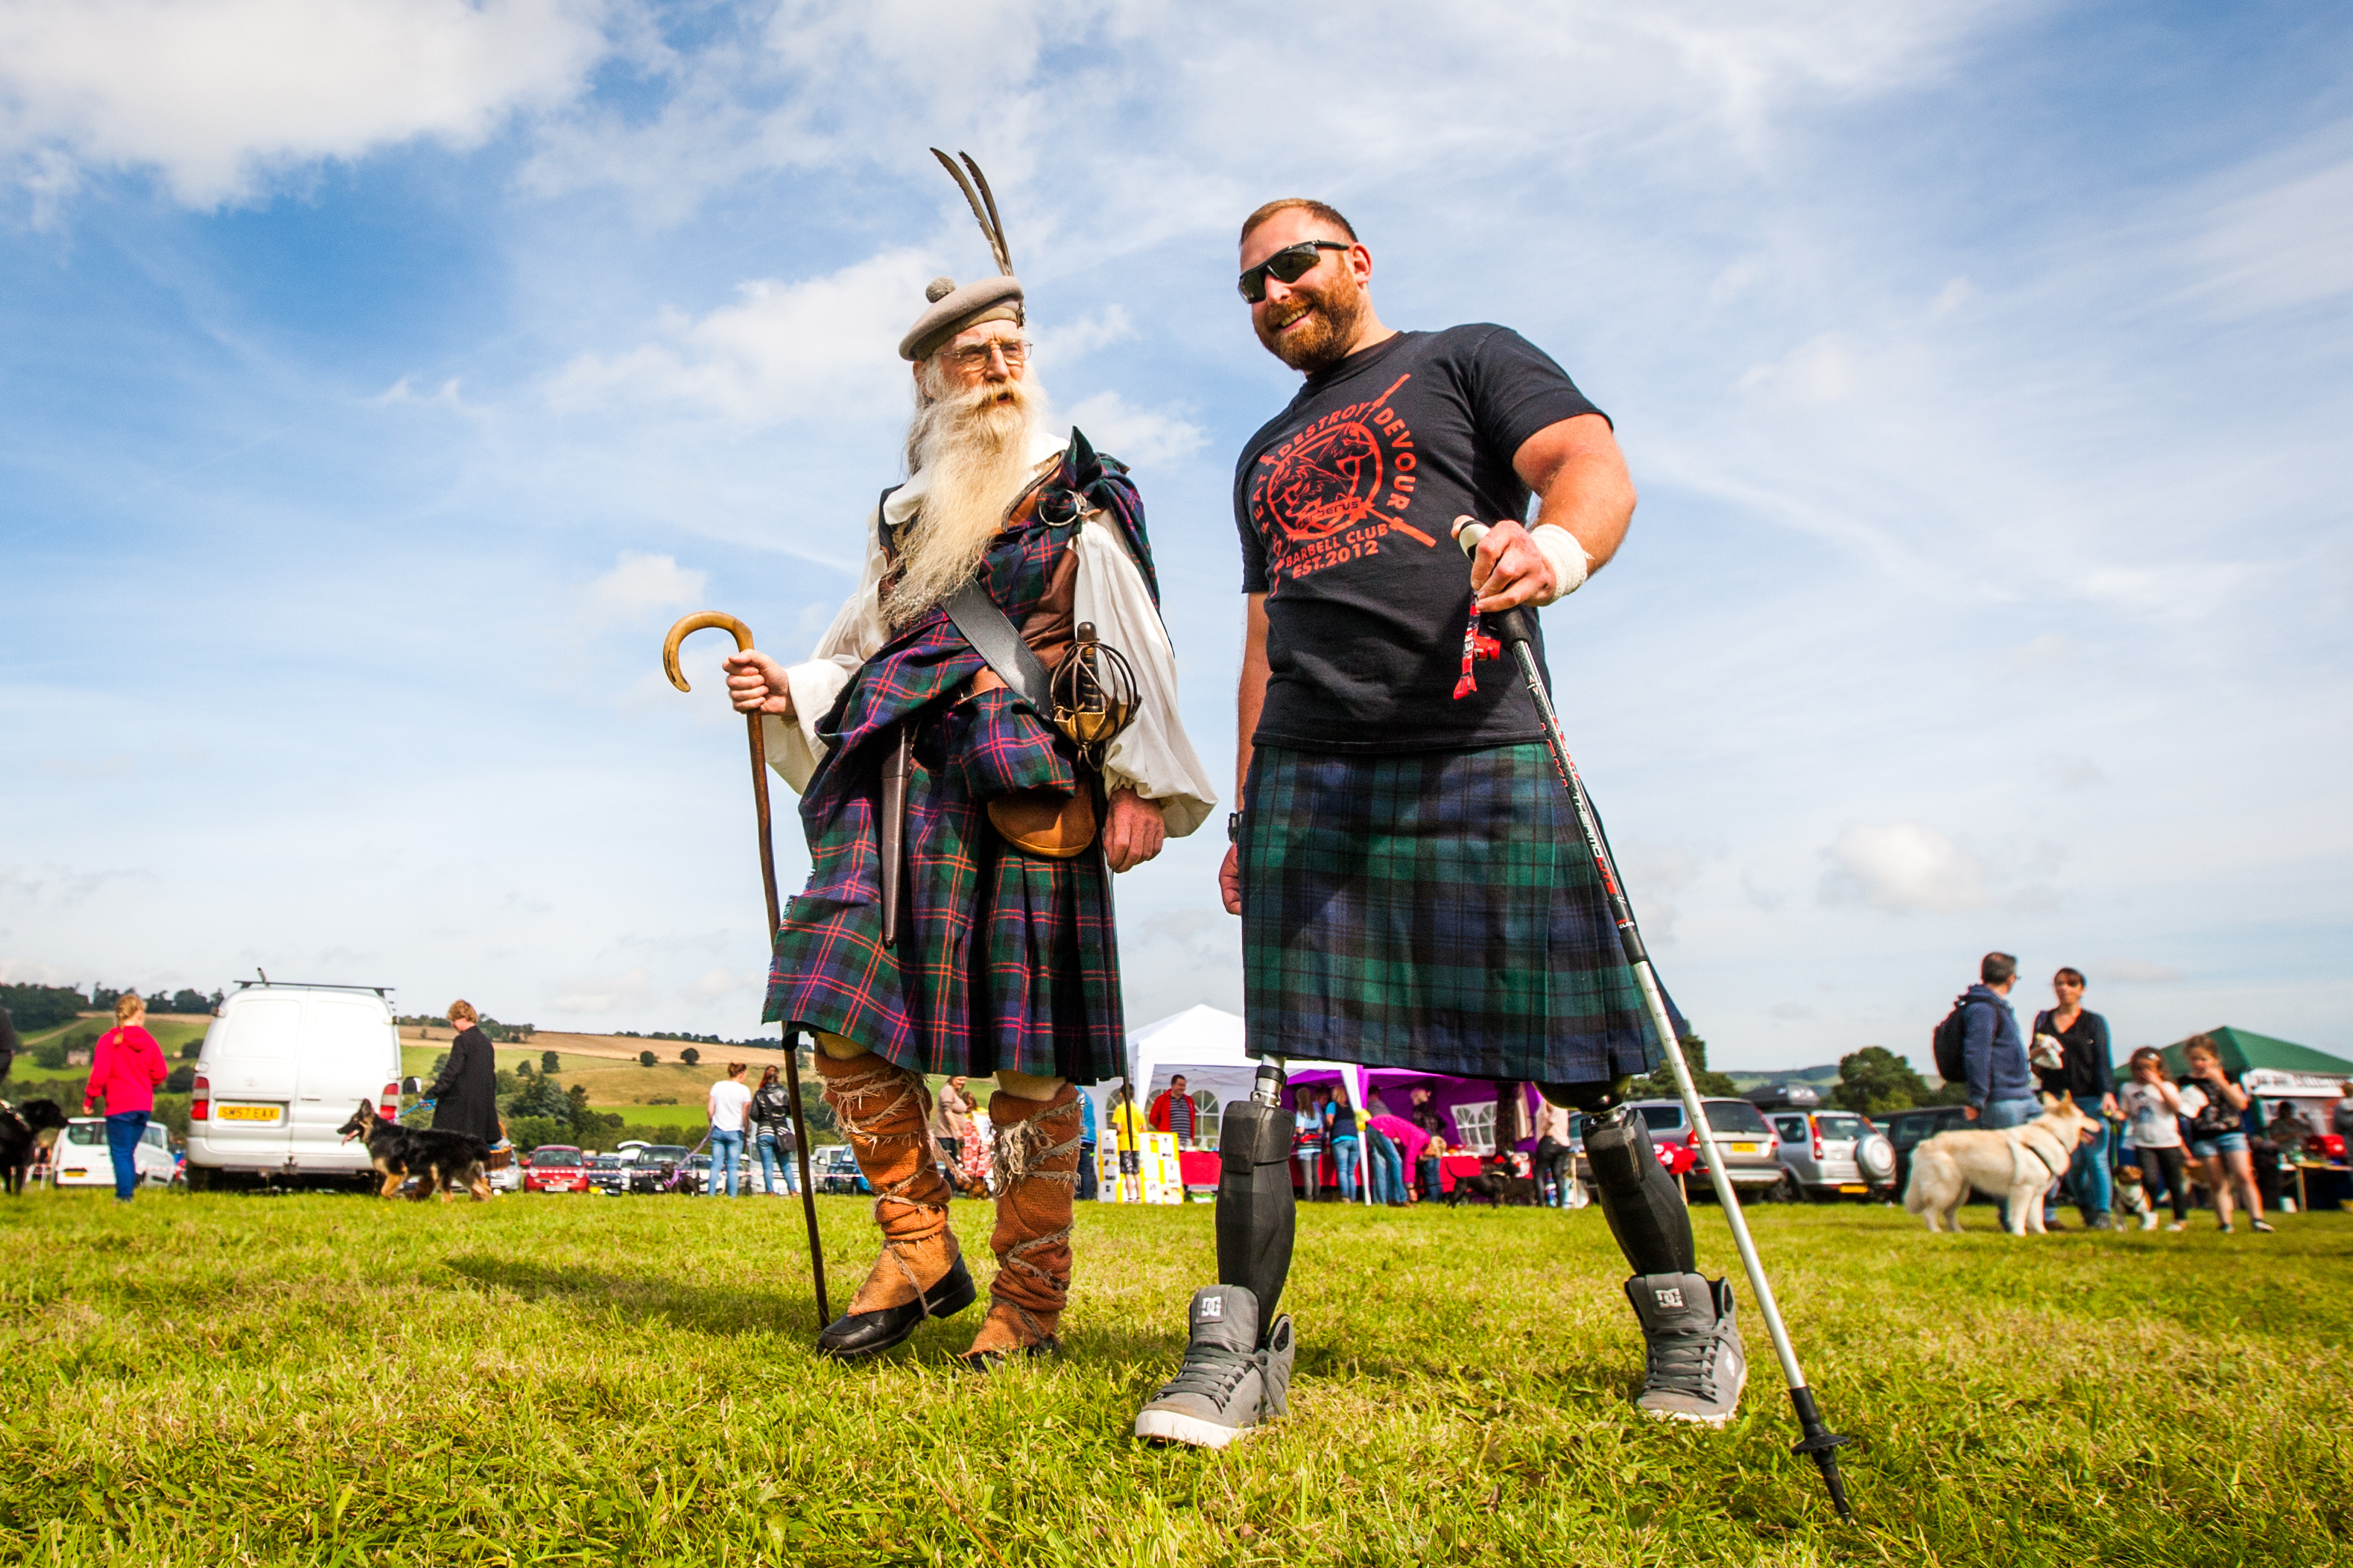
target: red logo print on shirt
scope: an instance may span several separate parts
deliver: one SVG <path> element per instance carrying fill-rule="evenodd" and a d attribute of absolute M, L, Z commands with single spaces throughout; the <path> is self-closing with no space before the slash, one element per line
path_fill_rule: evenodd
<path fill-rule="evenodd" d="M 1419 458 L 1409 428 L 1387 403 L 1410 375 L 1400 377 L 1374 400 L 1335 409 L 1319 417 L 1259 458 L 1249 493 L 1250 505 L 1268 550 L 1271 593 L 1284 577 L 1296 578 L 1378 552 L 1380 540 L 1395 531 L 1434 549 L 1437 541 L 1398 518 L 1412 503 Z"/>

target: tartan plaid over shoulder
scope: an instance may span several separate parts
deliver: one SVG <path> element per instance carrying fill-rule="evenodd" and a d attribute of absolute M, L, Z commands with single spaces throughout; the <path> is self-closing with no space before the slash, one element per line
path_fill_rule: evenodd
<path fill-rule="evenodd" d="M 1096 787 L 1079 769 L 1073 746 L 1007 689 L 954 701 L 985 663 L 936 606 L 869 658 L 816 729 L 828 746 L 800 803 L 813 864 L 807 887 L 786 906 L 776 937 L 764 1020 L 839 1034 L 913 1071 L 983 1075 L 1007 1069 L 1090 1083 L 1123 1070 L 1124 1034 L 1109 880 L 1099 847 L 1065 861 L 1025 855 L 1001 840 L 987 820 L 986 802 L 1014 789 Z M 1122 532 L 1157 603 L 1139 494 L 1119 464 L 1097 457 L 1076 432 L 1060 469 L 1029 495 L 979 567 L 983 589 L 1017 626 L 1035 608 L 1087 512 L 1101 510 Z M 913 726 L 901 934 L 892 949 L 881 944 L 880 765 L 900 723 Z"/>

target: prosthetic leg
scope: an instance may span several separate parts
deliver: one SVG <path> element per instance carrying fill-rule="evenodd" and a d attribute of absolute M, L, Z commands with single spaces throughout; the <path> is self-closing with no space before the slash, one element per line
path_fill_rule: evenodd
<path fill-rule="evenodd" d="M 1219 1126 L 1220 1176 L 1215 1222 L 1220 1282 L 1250 1289 L 1256 1301 L 1265 1333 L 1271 1333 L 1293 1255 L 1296 1202 L 1290 1173 L 1294 1119 L 1279 1102 L 1262 1103 L 1255 1095 L 1249 1101 L 1227 1105 Z M 1277 1098 L 1282 1086 L 1279 1068 L 1261 1068 L 1261 1088 L 1271 1073 Z"/>
<path fill-rule="evenodd" d="M 937 1169 L 924 1120 L 927 1108 L 923 1079 L 838 1037 L 820 1035 L 815 1059 L 828 1104 L 855 1152 L 861 1173 L 877 1195 L 874 1211 L 883 1239 L 882 1252 L 844 1313 L 823 1330 L 818 1343 L 822 1353 L 846 1358 L 872 1354 L 905 1342 L 927 1316 L 945 1318 L 971 1304 L 976 1293 L 947 1221 L 949 1188 Z"/>
<path fill-rule="evenodd" d="M 1078 1088 L 1065 1081 L 1047 1080 L 1054 1085 L 1048 1099 L 1021 1098 L 1001 1089 L 990 1099 L 997 1219 L 990 1241 L 999 1267 L 991 1285 L 989 1311 L 975 1341 L 961 1359 L 976 1370 L 987 1370 L 1014 1354 L 1041 1355 L 1057 1352 L 1060 1318 L 1066 1306 L 1072 1267 L 1071 1238 L 1082 1127 Z M 1000 1072 L 1000 1081 L 1022 1076 Z"/>
<path fill-rule="evenodd" d="M 1226 1106 L 1219 1131 L 1220 1173 L 1216 1224 L 1220 1283 L 1196 1292 L 1188 1312 L 1190 1340 L 1179 1373 L 1140 1411 L 1134 1431 L 1142 1439 L 1219 1447 L 1287 1411 L 1287 1389 L 1295 1353 L 1292 1321 L 1275 1310 L 1286 1280 L 1293 1245 L 1296 1204 L 1290 1175 L 1293 1118 L 1280 1103 L 1284 1081 L 1279 1066 L 1261 1066 L 1252 1098 Z"/>
<path fill-rule="evenodd" d="M 1584 1140 L 1600 1203 L 1613 1235 L 1635 1274 L 1624 1287 L 1644 1331 L 1648 1352 L 1644 1387 L 1634 1403 L 1653 1418 L 1686 1420 L 1721 1427 L 1736 1408 L 1746 1380 L 1746 1362 L 1735 1318 L 1733 1296 L 1726 1280 L 1709 1281 L 1698 1274 L 1688 1208 L 1680 1191 L 1660 1161 L 1644 1119 L 1623 1103 L 1625 1079 L 1613 1084 L 1540 1084 L 1538 1089 L 1552 1103 L 1585 1111 Z"/>

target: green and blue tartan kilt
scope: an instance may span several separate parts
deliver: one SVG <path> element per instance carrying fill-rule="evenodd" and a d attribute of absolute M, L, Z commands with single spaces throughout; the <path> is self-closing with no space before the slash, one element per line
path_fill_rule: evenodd
<path fill-rule="evenodd" d="M 1240 843 L 1247 1040 L 1251 1054 L 1312 1058 L 1482 1079 L 1561 1082 L 1602 1081 L 1651 1070 L 1662 1054 L 1568 798 L 1541 742 L 1475 750 L 1348 756 L 1258 747 L 1248 783 Z"/>

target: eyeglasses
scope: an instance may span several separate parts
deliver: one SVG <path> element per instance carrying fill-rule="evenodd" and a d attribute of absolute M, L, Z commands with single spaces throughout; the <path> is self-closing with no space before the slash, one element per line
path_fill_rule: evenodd
<path fill-rule="evenodd" d="M 1260 264 L 1240 273 L 1237 283 L 1242 298 L 1252 305 L 1265 299 L 1267 276 L 1271 275 L 1287 285 L 1294 283 L 1321 263 L 1317 251 L 1327 249 L 1345 251 L 1352 247 L 1339 242 L 1309 240 L 1281 249 Z"/>
<path fill-rule="evenodd" d="M 986 369 L 992 354 L 1001 356 L 1008 369 L 1018 369 L 1026 363 L 1030 345 L 1024 340 L 992 339 L 985 342 L 950 351 L 946 356 L 965 371 L 976 373 Z"/>

